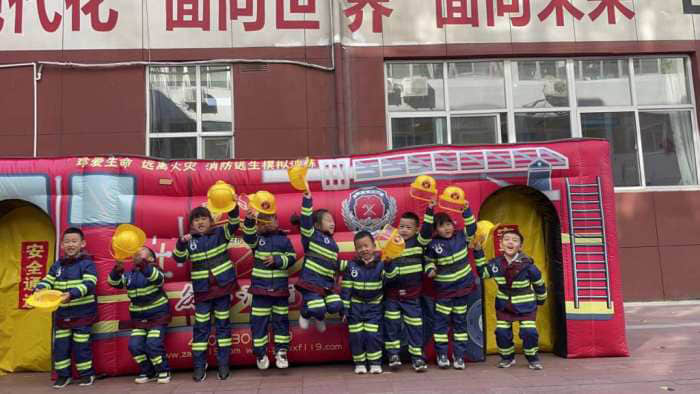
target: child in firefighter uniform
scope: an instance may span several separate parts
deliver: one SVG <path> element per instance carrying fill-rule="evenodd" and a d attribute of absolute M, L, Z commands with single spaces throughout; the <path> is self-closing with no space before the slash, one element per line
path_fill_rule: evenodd
<path fill-rule="evenodd" d="M 383 342 L 380 328 L 383 309 L 382 301 L 385 276 L 384 265 L 379 259 L 375 252 L 375 240 L 368 231 L 360 231 L 355 235 L 354 240 L 357 257 L 354 261 L 341 261 L 341 268 L 343 273 L 341 285 L 341 296 L 344 308 L 343 315 L 348 324 L 350 345 L 356 374 L 367 374 L 366 363 L 370 365 L 369 373 L 378 374 L 382 373 L 382 354 Z"/>
<path fill-rule="evenodd" d="M 480 239 L 475 240 L 474 252 L 479 274 L 484 279 L 494 278 L 498 286 L 495 302 L 497 321 L 495 333 L 499 352 L 501 356 L 501 361 L 498 365 L 499 368 L 507 368 L 515 364 L 512 324 L 519 321 L 520 337 L 523 342 L 523 350 L 530 369 L 537 370 L 543 369 L 538 357 L 538 344 L 539 338 L 536 326 L 536 318 L 537 306 L 543 304 L 546 299 L 546 286 L 541 274 L 531 258 L 523 253 L 521 249 L 524 238 L 518 230 L 510 230 L 503 233 L 500 245 L 504 255 L 495 258 L 486 263 Z"/>
<path fill-rule="evenodd" d="M 400 219 L 398 229 L 399 235 L 404 239 L 405 248 L 400 257 L 386 263 L 386 270 L 396 276 L 391 283 L 387 284 L 385 291 L 384 312 L 385 334 L 385 346 L 389 361 L 389 368 L 398 368 L 401 364 L 399 355 L 401 343 L 402 319 L 408 341 L 408 350 L 411 357 L 413 369 L 417 372 L 421 372 L 427 369 L 423 350 L 424 342 L 422 311 L 420 300 L 424 272 L 423 248 L 431 241 L 433 217 L 431 211 L 425 214 L 420 233 L 418 232 L 419 220 L 418 216 L 412 212 L 405 212 Z"/>
<path fill-rule="evenodd" d="M 131 271 L 125 272 L 123 262 L 118 260 L 108 277 L 108 285 L 118 289 L 126 289 L 130 302 L 129 308 L 131 319 L 132 330 L 129 342 L 129 350 L 140 369 L 140 373 L 134 383 L 141 384 L 155 381 L 162 384 L 169 383 L 171 378 L 164 343 L 166 331 L 171 318 L 167 296 L 163 288 L 164 275 L 155 265 L 156 254 L 149 247 L 141 247 L 133 257 L 133 267 Z"/>
<path fill-rule="evenodd" d="M 274 195 L 261 191 L 255 194 L 262 195 L 274 213 L 258 213 L 257 218 L 252 210 L 248 211 L 243 225 L 244 241 L 254 253 L 254 259 L 250 285 L 248 292 L 252 297 L 251 329 L 253 338 L 253 348 L 257 361 L 258 368 L 265 371 L 269 366 L 269 360 L 267 355 L 269 332 L 272 327 L 275 349 L 275 359 L 277 368 L 288 368 L 287 354 L 291 337 L 289 329 L 289 303 L 288 270 L 296 263 L 296 254 L 292 245 L 285 233 L 279 230 L 278 221 L 276 214 Z"/>
<path fill-rule="evenodd" d="M 448 330 L 451 319 L 453 336 L 453 368 L 458 369 L 465 369 L 464 359 L 467 348 L 468 335 L 467 326 L 468 297 L 476 289 L 475 278 L 468 260 L 468 244 L 476 232 L 476 222 L 466 201 L 463 213 L 465 227 L 463 231 L 456 231 L 454 223 L 448 214 L 441 212 L 434 216 L 435 233 L 434 237 L 427 247 L 424 255 L 426 262 L 426 272 L 436 271 L 433 280 L 435 292 L 435 306 L 433 334 L 437 356 L 438 366 L 443 369 L 451 367 L 448 357 Z M 429 206 L 427 216 L 432 215 L 432 210 Z"/>
<path fill-rule="evenodd" d="M 333 237 L 335 226 L 334 218 L 327 209 L 318 209 L 314 211 L 311 193 L 306 191 L 303 197 L 300 218 L 292 217 L 292 223 L 299 223 L 302 243 L 305 255 L 303 264 L 296 286 L 303 298 L 303 305 L 300 313 L 299 322 L 300 328 L 307 329 L 311 318 L 316 321 L 316 327 L 319 332 L 323 332 L 327 329 L 324 321 L 326 313 L 332 314 L 341 312 L 343 306 L 339 295 L 334 293 L 335 277 L 339 271 L 340 265 L 338 258 L 339 249 Z"/>
<path fill-rule="evenodd" d="M 43 289 L 51 289 L 63 292 L 62 303 L 55 315 L 55 327 L 53 347 L 53 357 L 54 367 L 57 377 L 53 387 L 59 389 L 71 384 L 71 357 L 74 356 L 76 368 L 81 378 L 80 386 L 91 386 L 95 380 L 95 374 L 92 363 L 91 336 L 92 324 L 97 320 L 97 306 L 95 294 L 97 279 L 96 267 L 91 257 L 83 253 L 86 244 L 83 232 L 79 229 L 73 227 L 66 229 L 62 237 L 61 246 L 64 256 L 56 261 L 50 268 L 49 272 L 37 285 L 35 291 Z"/>
<path fill-rule="evenodd" d="M 176 262 L 183 263 L 187 260 L 191 261 L 191 277 L 195 301 L 195 322 L 193 328 L 192 351 L 194 367 L 193 378 L 198 383 L 206 379 L 208 341 L 211 329 L 211 318 L 213 314 L 216 326 L 218 377 L 222 381 L 229 377 L 229 360 L 232 347 L 230 313 L 233 293 L 237 287 L 235 268 L 229 258 L 227 246 L 240 224 L 238 205 L 232 210 L 228 212 L 228 220 L 222 227 L 213 227 L 214 220 L 209 210 L 204 207 L 194 208 L 189 214 L 190 232 L 178 240 L 173 255 Z"/>

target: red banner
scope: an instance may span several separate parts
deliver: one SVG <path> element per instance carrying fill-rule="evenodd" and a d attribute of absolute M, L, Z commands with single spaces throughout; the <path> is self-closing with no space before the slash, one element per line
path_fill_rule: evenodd
<path fill-rule="evenodd" d="M 26 305 L 26 300 L 32 293 L 32 291 L 37 284 L 47 273 L 47 266 L 49 251 L 49 241 L 29 241 L 21 243 L 21 260 L 18 307 L 19 309 L 29 309 Z"/>
<path fill-rule="evenodd" d="M 494 251 L 494 256 L 500 256 L 504 253 L 501 248 L 501 242 L 503 234 L 507 231 L 515 230 L 519 230 L 519 225 L 501 224 L 495 229 L 493 233 Z"/>

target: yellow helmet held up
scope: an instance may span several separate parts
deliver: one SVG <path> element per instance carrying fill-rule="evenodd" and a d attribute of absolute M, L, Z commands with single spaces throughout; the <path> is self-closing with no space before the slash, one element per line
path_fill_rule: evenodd
<path fill-rule="evenodd" d="M 387 225 L 378 236 L 378 238 L 384 238 L 379 241 L 383 243 L 381 246 L 381 260 L 383 261 L 392 260 L 400 257 L 405 249 L 405 241 L 399 234 L 397 229 L 389 225 Z"/>
<path fill-rule="evenodd" d="M 308 184 L 306 180 L 306 176 L 310 165 L 310 161 L 307 156 L 303 164 L 293 166 L 293 167 L 288 169 L 288 174 L 289 180 L 293 188 L 299 191 L 303 191 L 304 192 L 308 191 Z"/>
<path fill-rule="evenodd" d="M 410 190 L 410 196 L 415 199 L 425 201 L 432 201 L 436 199 L 437 193 L 437 188 L 436 181 L 433 177 L 426 175 L 419 175 L 414 181 L 411 185 Z"/>
<path fill-rule="evenodd" d="M 449 186 L 445 188 L 439 199 L 439 206 L 444 209 L 451 211 L 457 212 L 461 212 L 465 209 L 466 200 L 464 191 L 460 187 L 454 186 Z"/>
<path fill-rule="evenodd" d="M 130 258 L 144 245 L 146 238 L 144 231 L 134 225 L 128 224 L 121 224 L 116 229 L 112 239 L 112 256 L 118 260 L 124 260 Z"/>
<path fill-rule="evenodd" d="M 491 222 L 487 220 L 481 220 L 476 223 L 477 228 L 476 230 L 475 239 L 482 239 L 484 243 L 490 238 L 494 230 L 498 225 L 495 225 Z"/>
<path fill-rule="evenodd" d="M 35 308 L 48 312 L 53 312 L 59 307 L 63 293 L 59 291 L 55 290 L 46 290 L 40 290 L 31 295 L 26 301 L 27 304 Z"/>
<path fill-rule="evenodd" d="M 269 215 L 273 215 L 276 214 L 276 204 L 274 195 L 269 192 L 265 191 L 259 191 L 249 196 L 249 206 L 256 210 L 257 212 Z"/>
<path fill-rule="evenodd" d="M 213 215 L 225 212 L 228 212 L 232 210 L 236 207 L 236 195 L 235 188 L 224 181 L 220 180 L 209 188 L 207 195 L 207 207 Z"/>

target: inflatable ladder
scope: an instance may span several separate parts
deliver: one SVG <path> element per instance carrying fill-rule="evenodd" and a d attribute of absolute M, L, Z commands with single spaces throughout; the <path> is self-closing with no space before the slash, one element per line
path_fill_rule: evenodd
<path fill-rule="evenodd" d="M 573 266 L 573 288 L 574 296 L 573 303 L 567 302 L 567 317 L 572 319 L 587 320 L 593 320 L 612 319 L 614 311 L 611 299 L 609 267 L 606 239 L 605 219 L 602 198 L 600 178 L 596 177 L 594 183 L 574 184 L 567 177 L 566 187 L 568 206 L 570 246 Z"/>

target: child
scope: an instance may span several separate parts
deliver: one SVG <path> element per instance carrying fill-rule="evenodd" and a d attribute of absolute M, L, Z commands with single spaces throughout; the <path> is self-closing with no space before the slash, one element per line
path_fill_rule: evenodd
<path fill-rule="evenodd" d="M 64 257 L 57 260 L 50 268 L 49 272 L 37 285 L 35 291 L 43 289 L 51 289 L 63 292 L 62 303 L 56 313 L 53 353 L 54 368 L 58 376 L 52 387 L 59 389 L 63 388 L 71 383 L 71 356 L 75 356 L 75 366 L 81 378 L 80 386 L 91 386 L 95 380 L 95 373 L 92 365 L 91 334 L 92 325 L 97 319 L 97 305 L 95 295 L 97 279 L 96 267 L 91 257 L 83 253 L 86 244 L 83 233 L 79 228 L 70 227 L 65 230 L 62 237 L 61 246 Z"/>
<path fill-rule="evenodd" d="M 164 345 L 166 329 L 171 319 L 167 295 L 163 289 L 164 275 L 155 265 L 156 254 L 150 248 L 143 246 L 133 257 L 133 269 L 129 272 L 125 272 L 123 262 L 118 260 L 108 277 L 108 285 L 120 289 L 126 288 L 130 303 L 129 309 L 133 328 L 129 343 L 129 350 L 140 369 L 140 373 L 134 383 L 141 384 L 156 381 L 161 384 L 170 383 L 171 377 Z"/>
<path fill-rule="evenodd" d="M 495 331 L 498 349 L 501 356 L 501 361 L 498 365 L 499 368 L 508 368 L 515 363 L 512 325 L 514 321 L 518 321 L 520 328 L 520 337 L 523 342 L 524 353 L 529 364 L 529 369 L 538 370 L 544 369 L 538 358 L 538 333 L 536 327 L 536 318 L 537 306 L 545 303 L 547 293 L 544 281 L 540 272 L 530 257 L 521 252 L 524 238 L 518 230 L 508 230 L 503 233 L 500 246 L 504 254 L 485 263 L 481 239 L 475 240 L 474 253 L 477 263 L 479 274 L 483 279 L 493 278 L 499 286 L 495 301 L 495 306 L 497 318 L 497 327 Z"/>
<path fill-rule="evenodd" d="M 466 352 L 468 339 L 467 322 L 468 297 L 476 288 L 473 274 L 468 259 L 468 242 L 474 235 L 476 231 L 475 221 L 467 201 L 463 213 L 465 226 L 464 231 L 455 231 L 455 225 L 449 215 L 443 212 L 437 214 L 434 218 L 436 229 L 435 236 L 426 249 L 425 255 L 427 272 L 435 271 L 434 284 L 435 291 L 434 338 L 439 367 L 445 369 L 450 367 L 450 362 L 448 358 L 448 329 L 451 318 L 453 331 L 453 360 L 455 369 L 465 369 L 464 357 Z M 426 215 L 433 214 L 430 206 Z"/>
<path fill-rule="evenodd" d="M 262 370 L 269 368 L 269 360 L 267 355 L 268 333 L 271 325 L 274 333 L 275 353 L 275 360 L 278 368 L 288 368 L 287 356 L 290 340 L 288 309 L 289 302 L 288 271 L 296 262 L 296 254 L 292 245 L 285 233 L 279 230 L 277 216 L 259 213 L 257 217 L 257 225 L 254 213 L 251 209 L 247 214 L 243 226 L 244 240 L 254 253 L 254 261 L 251 280 L 251 285 L 248 291 L 252 296 L 251 330 L 253 335 L 254 353 L 257 359 L 257 367 Z"/>
<path fill-rule="evenodd" d="M 236 275 L 234 266 L 229 259 L 227 246 L 239 226 L 239 209 L 237 205 L 228 215 L 228 222 L 222 227 L 211 228 L 214 221 L 209 210 L 203 207 L 194 208 L 189 215 L 190 229 L 191 233 L 185 235 L 177 241 L 173 254 L 176 262 L 182 263 L 191 260 L 191 277 L 195 301 L 195 322 L 193 328 L 192 350 L 194 366 L 193 379 L 197 382 L 203 382 L 206 378 L 208 342 L 211 328 L 210 320 L 213 310 L 215 319 L 217 338 L 217 359 L 219 380 L 226 380 L 229 375 L 229 359 L 232 345 L 230 316 L 231 296 L 236 287 Z"/>
<path fill-rule="evenodd" d="M 383 343 L 380 328 L 382 316 L 383 281 L 385 276 L 384 265 L 375 253 L 375 240 L 368 231 L 360 231 L 355 235 L 354 240 L 357 256 L 355 260 L 348 262 L 342 261 L 341 266 L 343 272 L 341 296 L 344 307 L 344 320 L 347 320 L 349 331 L 349 338 L 356 374 L 367 374 L 366 362 L 370 364 L 370 374 L 382 374 L 381 364 Z"/>
<path fill-rule="evenodd" d="M 291 218 L 293 223 L 300 222 L 301 239 L 305 255 L 303 264 L 296 287 L 301 293 L 303 298 L 303 304 L 299 319 L 299 326 L 303 329 L 308 329 L 309 319 L 314 318 L 316 322 L 316 327 L 319 332 L 323 332 L 327 329 L 324 320 L 326 313 L 332 314 L 341 312 L 343 306 L 339 295 L 332 293 L 335 282 L 335 276 L 339 269 L 338 253 L 339 249 L 333 237 L 335 226 L 333 217 L 328 210 L 324 209 L 313 210 L 311 192 L 306 192 L 303 197 L 300 219 L 296 217 Z"/>
<path fill-rule="evenodd" d="M 401 217 L 399 223 L 399 235 L 405 240 L 405 248 L 400 257 L 386 263 L 386 270 L 396 275 L 396 279 L 388 285 L 385 294 L 384 308 L 385 330 L 386 338 L 385 345 L 389 360 L 389 368 L 397 368 L 402 365 L 399 356 L 400 346 L 401 322 L 402 314 L 408 339 L 408 348 L 414 370 L 418 372 L 426 371 L 427 367 L 423 350 L 424 344 L 422 314 L 422 310 L 419 298 L 421 294 L 424 267 L 423 258 L 423 248 L 431 241 L 433 216 L 426 212 L 420 234 L 418 233 L 419 219 L 414 212 L 406 212 Z"/>

